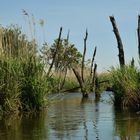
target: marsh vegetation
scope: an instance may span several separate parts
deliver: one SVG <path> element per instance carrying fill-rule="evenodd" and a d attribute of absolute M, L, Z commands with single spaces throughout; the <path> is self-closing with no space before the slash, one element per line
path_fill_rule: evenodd
<path fill-rule="evenodd" d="M 98 73 L 97 65 L 95 62 L 96 57 L 97 47 L 93 47 L 93 53 L 92 58 L 86 60 L 87 42 L 88 36 L 88 32 L 86 29 L 85 36 L 83 42 L 83 54 L 78 50 L 74 44 L 69 41 L 69 31 L 66 37 L 62 37 L 62 32 L 63 28 L 61 26 L 58 36 L 54 41 L 52 45 L 48 45 L 47 41 L 44 41 L 43 45 L 39 46 L 35 37 L 34 21 L 31 22 L 30 15 L 25 11 L 23 11 L 24 15 L 28 18 L 31 35 L 31 40 L 26 36 L 19 27 L 15 26 L 5 27 L 0 26 L 0 111 L 2 114 L 6 112 L 25 111 L 38 111 L 42 109 L 47 106 L 48 102 L 48 94 L 69 92 L 73 91 L 77 91 L 81 92 L 83 98 L 88 98 L 89 93 L 93 92 L 95 94 L 95 98 L 100 98 L 101 93 L 106 90 L 114 91 L 114 96 L 113 100 L 115 107 L 123 108 L 127 108 L 139 110 L 140 106 L 140 97 L 139 93 L 140 85 L 140 71 L 137 65 L 136 67 L 134 59 L 132 59 L 131 64 L 126 64 L 124 54 L 123 45 L 116 22 L 114 17 L 111 16 L 110 18 L 117 41 L 118 45 L 119 59 L 120 66 L 116 68 L 113 67 L 104 73 Z M 139 15 L 138 17 L 138 41 L 140 40 L 139 36 L 140 24 Z M 44 21 L 40 22 L 41 27 L 45 26 L 44 25 Z"/>

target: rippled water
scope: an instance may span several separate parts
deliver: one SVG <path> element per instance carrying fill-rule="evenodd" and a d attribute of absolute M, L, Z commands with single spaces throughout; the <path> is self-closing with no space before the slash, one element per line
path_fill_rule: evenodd
<path fill-rule="evenodd" d="M 0 118 L 0 140 L 140 140 L 140 115 L 135 113 L 131 113 L 126 111 L 121 112 L 120 110 L 115 111 L 111 102 L 110 96 L 113 93 L 105 92 L 100 99 L 95 99 L 93 94 L 90 94 L 90 97 L 87 99 L 82 99 L 81 93 L 69 93 L 65 95 L 61 94 L 50 98 L 56 101 L 50 106 L 48 110 L 41 113 L 21 115 L 17 117 L 13 116 L 4 118 Z"/>

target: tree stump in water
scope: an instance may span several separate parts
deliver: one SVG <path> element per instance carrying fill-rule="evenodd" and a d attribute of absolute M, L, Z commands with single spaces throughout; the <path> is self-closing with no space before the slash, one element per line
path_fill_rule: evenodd
<path fill-rule="evenodd" d="M 100 86 L 98 79 L 98 77 L 96 75 L 95 82 L 95 98 L 100 98 L 100 94 L 99 90 Z"/>
<path fill-rule="evenodd" d="M 88 98 L 88 93 L 82 93 L 83 98 Z"/>

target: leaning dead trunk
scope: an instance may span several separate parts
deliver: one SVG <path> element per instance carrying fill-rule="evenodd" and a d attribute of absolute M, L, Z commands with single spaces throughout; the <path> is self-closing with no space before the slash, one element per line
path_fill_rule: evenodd
<path fill-rule="evenodd" d="M 83 82 L 81 77 L 78 71 L 74 68 L 72 68 L 73 71 L 76 77 L 81 89 L 83 88 Z"/>
<path fill-rule="evenodd" d="M 61 26 L 59 33 L 59 35 L 56 47 L 53 57 L 52 61 L 49 68 L 47 74 L 47 78 L 49 76 L 55 61 L 58 50 L 59 45 L 61 38 L 62 31 L 62 27 Z"/>
<path fill-rule="evenodd" d="M 117 26 L 114 16 L 110 16 L 110 20 L 112 24 L 114 33 L 116 37 L 118 45 L 119 54 L 118 57 L 119 55 L 119 60 L 120 66 L 126 65 L 125 64 L 125 60 L 124 55 L 123 44 L 120 36 L 119 31 L 117 27 Z"/>
<path fill-rule="evenodd" d="M 72 68 L 73 71 L 75 75 L 80 86 L 80 87 L 82 94 L 83 97 L 88 97 L 88 92 L 87 94 L 86 90 L 84 90 L 84 86 L 85 86 L 81 76 L 80 75 L 78 71 L 74 68 Z"/>

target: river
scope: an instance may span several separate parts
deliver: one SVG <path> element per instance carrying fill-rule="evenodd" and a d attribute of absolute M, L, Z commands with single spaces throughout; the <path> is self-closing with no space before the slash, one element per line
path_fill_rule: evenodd
<path fill-rule="evenodd" d="M 49 98 L 53 101 L 47 111 L 43 111 L 40 113 L 26 114 L 14 115 L 9 116 L 0 118 L 0 140 L 140 140 L 140 115 L 134 112 L 115 110 L 112 103 L 112 92 L 104 92 L 100 99 L 95 99 L 93 94 L 90 94 L 89 99 L 82 99 L 82 95 L 79 93 L 71 93 L 54 95 Z"/>

